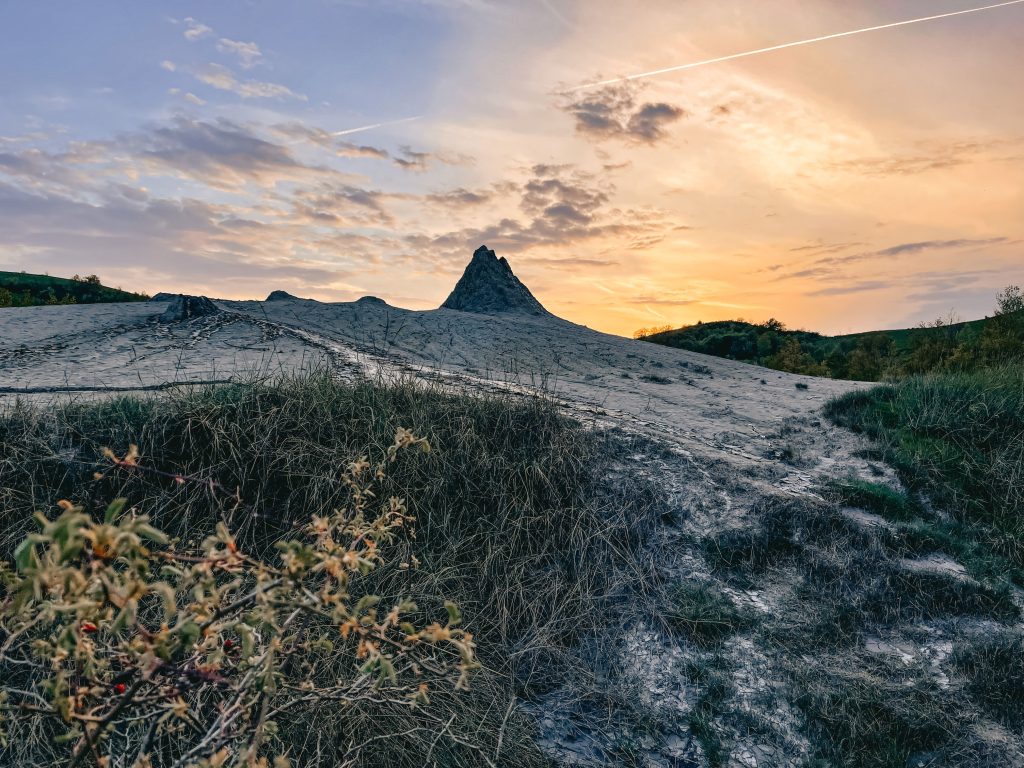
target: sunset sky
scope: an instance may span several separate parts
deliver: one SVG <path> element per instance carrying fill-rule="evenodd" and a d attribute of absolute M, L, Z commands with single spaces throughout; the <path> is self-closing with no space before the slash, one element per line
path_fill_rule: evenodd
<path fill-rule="evenodd" d="M 570 91 L 579 85 L 798 40 L 986 4 L 964 0 L 325 0 L 224 2 L 66 1 L 5 4 L 0 41 L 0 268 L 63 275 L 97 273 L 106 283 L 136 290 L 200 293 L 221 298 L 261 298 L 274 289 L 332 302 L 373 294 L 408 309 L 436 308 L 480 243 L 495 249 L 548 308 L 566 319 L 626 335 L 638 327 L 738 317 L 768 319 L 833 333 L 908 325 L 955 311 L 965 319 L 988 313 L 999 288 L 1024 278 L 1024 4 L 838 39 L 598 88 Z"/>

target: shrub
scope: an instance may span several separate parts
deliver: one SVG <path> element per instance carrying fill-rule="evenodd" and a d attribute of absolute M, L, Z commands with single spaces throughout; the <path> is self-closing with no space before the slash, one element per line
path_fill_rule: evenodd
<path fill-rule="evenodd" d="M 378 501 L 375 490 L 400 449 L 428 443 L 400 429 L 381 464 L 360 457 L 342 472 L 349 503 L 325 516 L 314 516 L 299 529 L 297 537 L 278 541 L 274 559 L 245 551 L 223 522 L 198 547 L 182 546 L 151 525 L 148 517 L 119 499 L 107 506 L 101 521 L 67 500 L 55 520 L 39 515 L 40 532 L 30 536 L 15 550 L 15 572 L 4 568 L 0 626 L 4 638 L 2 655 L 5 740 L 36 761 L 48 752 L 50 760 L 76 764 L 132 759 L 135 764 L 214 764 L 229 757 L 248 764 L 278 752 L 279 723 L 327 706 L 357 707 L 404 699 L 411 705 L 429 704 L 429 691 L 455 666 L 461 671 L 455 688 L 466 688 L 470 671 L 476 668 L 472 635 L 461 629 L 458 609 L 449 602 L 445 623 L 426 623 L 417 605 L 408 599 L 384 603 L 367 589 L 367 578 L 403 540 L 414 536 L 413 519 L 401 498 Z M 116 472 L 141 472 L 135 447 L 122 459 L 110 454 Z"/>

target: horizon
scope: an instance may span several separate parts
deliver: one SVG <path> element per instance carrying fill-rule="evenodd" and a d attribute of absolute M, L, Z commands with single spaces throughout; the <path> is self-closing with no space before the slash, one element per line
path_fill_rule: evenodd
<path fill-rule="evenodd" d="M 838 33 L 978 7 L 965 2 L 781 3 L 770 14 L 751 0 L 650 3 L 641 16 L 605 3 L 546 0 L 516 5 L 488 0 L 311 1 L 291 8 L 275 4 L 130 3 L 122 1 L 44 9 L 22 6 L 10 10 L 0 60 L 8 76 L 0 89 L 0 270 L 95 275 L 126 290 L 183 292 L 227 299 L 262 297 L 274 289 L 326 301 L 351 301 L 368 294 L 414 311 L 439 307 L 480 243 L 496 250 L 551 313 L 600 330 L 627 336 L 640 327 L 774 317 L 830 335 L 915 325 L 953 311 L 967 319 L 986 316 L 1004 285 L 1024 282 L 1024 110 L 1015 76 L 1024 48 L 1024 5 L 1009 6 L 645 77 L 652 72 Z"/>

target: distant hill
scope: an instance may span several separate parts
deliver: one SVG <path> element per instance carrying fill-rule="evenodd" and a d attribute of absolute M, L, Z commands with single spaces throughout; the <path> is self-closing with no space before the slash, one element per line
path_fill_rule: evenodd
<path fill-rule="evenodd" d="M 759 324 L 735 320 L 701 323 L 676 329 L 653 329 L 638 331 L 637 338 L 653 343 L 752 363 L 779 370 L 835 378 L 876 381 L 889 377 L 940 370 L 973 370 L 990 364 L 1024 357 L 1024 310 L 1019 307 L 1020 293 L 1000 295 L 1000 306 L 995 316 L 966 322 L 937 321 L 921 327 L 830 336 L 804 330 L 791 330 L 775 319 Z"/>
<path fill-rule="evenodd" d="M 145 301 L 150 298 L 144 294 L 133 293 L 102 285 L 98 278 L 94 275 L 84 277 L 62 278 L 19 272 L 8 272 L 0 271 L 0 308 L 57 304 L 74 304 L 111 303 Z"/>

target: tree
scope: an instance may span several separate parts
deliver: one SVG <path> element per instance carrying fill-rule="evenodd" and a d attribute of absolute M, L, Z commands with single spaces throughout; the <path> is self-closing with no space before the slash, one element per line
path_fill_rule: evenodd
<path fill-rule="evenodd" d="M 995 315 L 986 322 L 977 345 L 977 354 L 984 363 L 993 364 L 1016 358 L 1024 357 L 1024 305 L 1024 294 L 1019 286 L 1009 285 L 997 295 Z"/>
<path fill-rule="evenodd" d="M 816 361 L 810 353 L 805 352 L 796 338 L 790 338 L 784 342 L 778 352 L 765 360 L 765 365 L 770 368 L 795 373 L 817 376 L 828 376 L 829 372 L 827 367 L 823 363 Z"/>
<path fill-rule="evenodd" d="M 0 308 L 5 308 L 13 306 L 13 297 L 9 289 L 5 287 L 0 287 Z"/>
<path fill-rule="evenodd" d="M 857 344 L 850 353 L 847 362 L 846 374 L 850 379 L 865 381 L 878 381 L 890 369 L 895 349 L 893 338 L 885 333 L 862 338 L 858 340 Z"/>
<path fill-rule="evenodd" d="M 1015 285 L 1008 285 L 996 297 L 997 304 L 996 315 L 1005 315 L 1024 310 L 1024 293 L 1020 287 Z"/>

